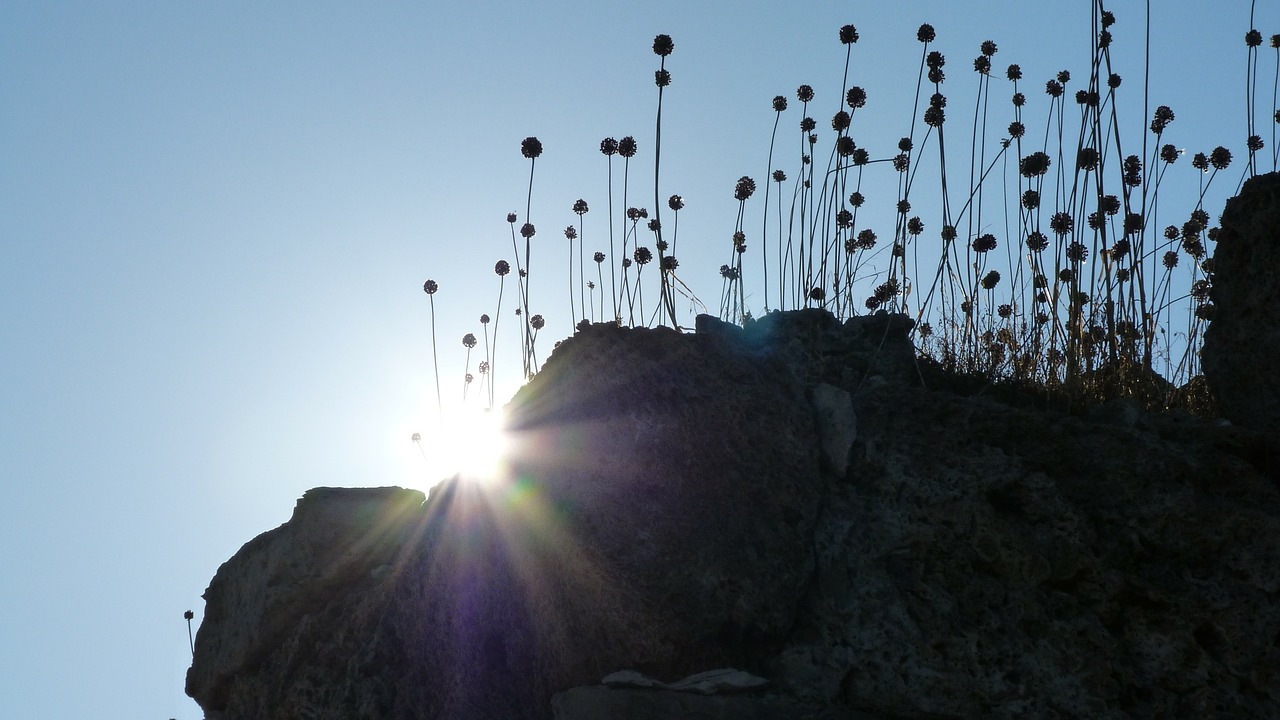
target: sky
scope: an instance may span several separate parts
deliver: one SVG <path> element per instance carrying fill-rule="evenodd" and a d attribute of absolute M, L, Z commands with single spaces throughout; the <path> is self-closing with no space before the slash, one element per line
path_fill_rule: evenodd
<path fill-rule="evenodd" d="M 848 79 L 869 92 L 853 133 L 876 156 L 889 156 L 911 121 L 921 21 L 936 26 L 960 129 L 977 84 L 967 66 L 987 38 L 999 45 L 994 65 L 1021 64 L 1032 111 L 1044 114 L 1043 83 L 1061 69 L 1088 74 L 1089 3 L 965 2 L 681 2 L 253 3 L 10 1 L 0 5 L 0 623 L 0 718 L 199 718 L 200 710 L 182 691 L 190 656 L 184 610 L 202 618 L 201 594 L 221 563 L 252 537 L 286 521 L 298 496 L 312 486 L 429 486 L 441 473 L 446 427 L 484 394 L 462 401 L 464 372 L 474 372 L 484 344 L 467 359 L 463 334 L 483 335 L 479 315 L 496 313 L 498 259 L 513 260 L 507 212 L 524 212 L 531 163 L 520 155 L 521 139 L 536 135 L 545 148 L 535 165 L 529 219 L 537 226 L 530 278 L 530 310 L 546 316 L 538 357 L 571 331 L 565 228 L 578 197 L 589 202 L 583 233 L 586 254 L 608 245 L 608 165 L 598 148 L 602 138 L 633 135 L 638 143 L 629 204 L 653 207 L 655 33 L 673 36 L 672 83 L 663 93 L 661 198 L 681 193 L 679 274 L 714 315 L 738 206 L 733 185 L 744 174 L 765 185 L 775 94 L 790 97 L 773 166 L 796 172 L 797 85 L 812 84 L 820 129 L 839 103 L 845 55 L 836 30 L 857 25 Z M 1244 155 L 1247 1 L 1169 0 L 1151 17 L 1150 101 L 1176 110 L 1168 140 L 1195 153 L 1222 144 Z M 1116 69 L 1125 77 L 1122 122 L 1142 130 L 1143 3 L 1113 1 Z M 512 288 L 506 286 L 495 370 L 499 403 L 520 385 Z M 1268 144 L 1274 51 L 1263 45 L 1258 120 Z M 1238 163 L 1204 200 L 1214 218 L 1241 178 Z M 1004 127 L 1010 90 L 1000 71 L 994 81 L 993 128 Z M 1193 198 L 1201 179 L 1184 162 L 1167 187 Z M 1254 19 L 1265 38 L 1280 31 L 1280 7 L 1267 6 Z M 894 197 L 891 180 L 867 190 L 870 200 Z M 691 326 L 695 303 L 680 299 L 680 321 Z M 746 304 L 759 314 L 764 298 L 752 287 Z M 746 230 L 761 224 L 760 205 L 751 205 Z M 422 284 L 435 279 L 434 318 Z"/>

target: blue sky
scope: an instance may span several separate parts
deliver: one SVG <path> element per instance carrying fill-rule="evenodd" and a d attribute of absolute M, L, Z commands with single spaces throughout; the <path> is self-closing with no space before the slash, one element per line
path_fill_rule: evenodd
<path fill-rule="evenodd" d="M 640 144 L 631 203 L 652 207 L 654 34 L 668 32 L 676 41 L 664 103 L 662 196 L 681 193 L 681 275 L 714 313 L 736 213 L 732 184 L 744 174 L 764 182 L 774 94 L 794 98 L 779 135 L 794 140 L 796 85 L 811 83 L 820 128 L 838 103 L 844 54 L 835 32 L 847 22 L 860 29 L 849 77 L 871 96 L 854 133 L 875 154 L 888 155 L 911 120 L 921 21 L 936 26 L 960 123 L 976 82 L 967 66 L 986 38 L 999 43 L 996 68 L 1020 62 L 1034 114 L 1044 82 L 1063 67 L 1085 76 L 1089 44 L 1088 3 L 983 2 L 649 3 L 629 8 L 603 3 L 17 2 L 0 5 L 0 540 L 0 718 L 197 718 L 199 709 L 181 693 L 189 652 L 182 611 L 202 612 L 201 593 L 218 566 L 253 536 L 286 520 L 297 497 L 312 486 L 427 485 L 431 473 L 408 436 L 422 430 L 431 449 L 435 396 L 425 278 L 438 280 L 436 330 L 446 405 L 459 405 L 465 353 L 460 342 L 497 299 L 493 262 L 512 258 L 506 212 L 523 208 L 529 174 L 519 141 L 535 134 L 546 148 L 536 167 L 531 219 L 539 228 L 531 306 L 548 317 L 540 355 L 571 329 L 561 271 L 573 200 L 587 199 L 587 250 L 607 241 L 605 161 L 596 148 L 604 136 L 634 135 Z M 1151 99 L 1178 112 L 1168 140 L 1195 152 L 1223 144 L 1243 156 L 1245 47 L 1249 2 L 1162 2 L 1153 20 Z M 1114 1 L 1116 69 L 1125 77 L 1127 123 L 1141 131 L 1142 3 Z M 1274 51 L 1263 46 L 1259 121 L 1268 142 Z M 1238 163 L 1205 202 L 1214 218 L 1240 177 Z M 1280 31 L 1280 8 L 1267 6 L 1254 21 L 1265 37 Z M 1169 192 L 1194 193 L 1198 179 L 1184 163 Z M 503 374 L 498 395 L 509 396 L 519 380 Z M 794 173 L 795 157 L 779 153 L 775 165 Z M 1000 71 L 994 98 L 1010 94 Z"/>

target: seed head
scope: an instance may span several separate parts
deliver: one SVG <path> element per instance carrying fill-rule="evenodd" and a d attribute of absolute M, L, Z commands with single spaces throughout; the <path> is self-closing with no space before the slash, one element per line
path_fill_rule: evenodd
<path fill-rule="evenodd" d="M 877 239 L 876 233 L 868 228 L 858 233 L 857 238 L 857 248 L 865 250 L 870 249 L 875 246 Z"/>
<path fill-rule="evenodd" d="M 908 233 L 913 236 L 919 236 L 924 230 L 924 223 L 917 215 L 908 220 L 907 227 Z"/>
<path fill-rule="evenodd" d="M 541 155 L 543 147 L 540 141 L 535 137 L 530 136 L 524 139 L 521 143 L 521 152 L 524 157 L 530 159 L 535 159 Z"/>
<path fill-rule="evenodd" d="M 648 264 L 653 258 L 652 252 L 646 247 L 640 247 L 635 249 L 633 255 L 637 264 L 642 265 L 642 266 Z"/>
<path fill-rule="evenodd" d="M 466 333 L 462 339 L 462 343 L 465 348 L 470 349 L 475 347 L 477 343 L 477 340 L 474 334 L 470 333 Z"/>
<path fill-rule="evenodd" d="M 998 284 L 1001 277 L 997 271 L 991 270 L 980 281 L 983 288 L 987 290 L 992 290 Z"/>
<path fill-rule="evenodd" d="M 836 148 L 838 154 L 843 157 L 849 157 L 856 151 L 856 145 L 852 138 L 846 135 L 842 135 L 837 139 Z"/>
<path fill-rule="evenodd" d="M 520 235 L 525 238 L 528 239 L 534 236 L 536 231 L 534 225 L 531 223 L 525 222 L 520 229 Z"/>
<path fill-rule="evenodd" d="M 957 236 L 957 232 L 955 227 L 951 225 L 944 225 L 940 232 L 941 239 L 948 242 L 955 240 Z"/>
<path fill-rule="evenodd" d="M 985 253 L 995 249 L 998 243 L 995 236 L 988 233 L 980 236 L 974 239 L 971 245 L 974 251 L 978 253 Z"/>
<path fill-rule="evenodd" d="M 1012 64 L 1008 66 L 1006 73 L 1007 78 L 1011 81 L 1016 81 L 1022 79 L 1023 75 L 1019 64 Z"/>
<path fill-rule="evenodd" d="M 1158 135 L 1164 132 L 1169 123 L 1173 121 L 1175 117 L 1174 113 L 1169 106 L 1161 105 L 1156 110 L 1153 115 L 1153 119 L 1150 126 L 1151 131 Z"/>
<path fill-rule="evenodd" d="M 850 114 L 842 110 L 834 114 L 831 124 L 834 131 L 841 132 L 849 128 L 851 120 Z"/>
<path fill-rule="evenodd" d="M 809 291 L 808 296 L 812 300 L 821 302 L 825 297 L 825 290 L 819 286 L 815 286 Z"/>
<path fill-rule="evenodd" d="M 1232 159 L 1232 154 L 1228 149 L 1222 146 L 1217 146 L 1211 153 L 1209 158 L 1210 162 L 1216 170 L 1222 170 L 1228 167 Z"/>
<path fill-rule="evenodd" d="M 1251 152 L 1256 152 L 1264 148 L 1264 144 L 1262 138 L 1257 135 L 1250 135 L 1247 140 L 1247 149 Z"/>
<path fill-rule="evenodd" d="M 605 253 L 598 251 L 596 251 L 593 256 L 593 260 L 598 264 L 602 263 L 605 259 Z"/>
<path fill-rule="evenodd" d="M 1047 94 L 1054 98 L 1060 97 L 1064 91 L 1062 84 L 1056 80 L 1047 80 L 1045 88 Z"/>
<path fill-rule="evenodd" d="M 1021 92 L 1016 92 L 1012 97 L 1012 104 L 1016 107 L 1024 107 L 1026 100 L 1026 96 Z"/>
<path fill-rule="evenodd" d="M 1039 207 L 1040 203 L 1040 196 L 1039 192 L 1029 189 L 1022 194 L 1021 199 L 1021 204 L 1027 209 L 1034 209 Z"/>
<path fill-rule="evenodd" d="M 773 109 L 778 112 L 786 111 L 788 105 L 787 98 L 782 95 L 778 95 L 773 98 L 772 105 Z"/>
<path fill-rule="evenodd" d="M 734 197 L 741 202 L 749 198 L 755 192 L 756 185 L 754 180 L 747 176 L 743 176 L 737 182 L 735 186 Z"/>
<path fill-rule="evenodd" d="M 660 262 L 660 268 L 664 271 L 671 272 L 678 268 L 679 264 L 675 256 L 671 255 L 667 255 L 662 258 Z"/>
<path fill-rule="evenodd" d="M 864 89 L 858 86 L 853 86 L 846 92 L 846 103 L 850 108 L 855 109 L 864 107 L 867 99 L 867 95 Z"/>
<path fill-rule="evenodd" d="M 1107 28 L 1111 26 L 1115 23 L 1115 15 L 1110 11 L 1103 11 L 1101 15 L 1101 23 L 1103 28 Z"/>
<path fill-rule="evenodd" d="M 535 330 L 541 330 L 545 325 L 545 319 L 539 314 L 535 314 L 530 319 L 530 325 Z"/>
<path fill-rule="evenodd" d="M 905 215 L 910 212 L 912 206 L 910 202 L 906 199 L 898 200 L 897 207 L 898 214 Z"/>
<path fill-rule="evenodd" d="M 1193 157 L 1191 164 L 1195 168 L 1202 171 L 1207 171 L 1209 164 L 1209 158 L 1203 153 L 1196 153 Z"/>
<path fill-rule="evenodd" d="M 840 42 L 847 45 L 855 43 L 859 40 L 859 35 L 854 25 L 848 24 L 841 27 L 839 31 L 839 36 Z"/>
<path fill-rule="evenodd" d="M 1119 88 L 1122 83 L 1122 78 L 1117 74 L 1109 74 L 1107 83 L 1109 88 L 1113 90 Z"/>
<path fill-rule="evenodd" d="M 813 88 L 807 84 L 801 84 L 797 90 L 797 96 L 800 102 L 807 103 L 813 100 L 814 94 Z"/>
<path fill-rule="evenodd" d="M 577 232 L 575 227 L 571 225 L 568 225 L 565 230 L 564 233 L 567 239 L 572 240 L 577 239 Z"/>
<path fill-rule="evenodd" d="M 804 117 L 800 123 L 800 129 L 806 133 L 816 128 L 816 121 L 810 117 Z"/>
<path fill-rule="evenodd" d="M 627 136 L 618 142 L 618 154 L 624 158 L 631 158 L 636 154 L 637 148 L 637 144 L 633 137 Z"/>
<path fill-rule="evenodd" d="M 654 38 L 653 45 L 653 52 L 658 55 L 664 57 L 670 55 L 674 48 L 674 44 L 671 37 L 665 34 L 659 34 Z"/>
<path fill-rule="evenodd" d="M 1044 152 L 1038 151 L 1030 155 L 1021 158 L 1019 162 L 1019 170 L 1023 177 L 1029 178 L 1043 176 L 1048 170 L 1051 164 L 1051 158 Z"/>
<path fill-rule="evenodd" d="M 429 295 L 435 294 L 438 290 L 438 285 L 436 281 L 429 279 L 423 285 L 424 292 Z"/>
<path fill-rule="evenodd" d="M 1071 215 L 1061 211 L 1054 214 L 1050 220 L 1050 227 L 1057 235 L 1062 236 L 1071 233 L 1074 225 L 1073 219 Z"/>
<path fill-rule="evenodd" d="M 618 152 L 618 143 L 613 137 L 608 137 L 601 141 L 600 148 L 602 153 L 607 156 L 611 156 Z"/>
<path fill-rule="evenodd" d="M 779 169 L 772 172 L 772 177 L 775 182 L 781 183 L 786 181 L 787 177 L 784 171 Z"/>
<path fill-rule="evenodd" d="M 836 213 L 836 225 L 841 228 L 846 228 L 852 226 L 852 214 L 848 209 L 842 208 Z"/>
<path fill-rule="evenodd" d="M 991 58 L 985 55 L 978 55 L 973 62 L 973 67 L 976 73 L 977 72 L 984 75 L 989 75 L 991 67 Z"/>
<path fill-rule="evenodd" d="M 853 152 L 852 156 L 854 164 L 859 166 L 868 164 L 870 160 L 869 152 L 864 148 L 856 148 Z"/>
<path fill-rule="evenodd" d="M 945 66 L 945 55 L 938 51 L 930 51 L 926 56 L 926 66 L 932 69 L 939 69 Z"/>
<path fill-rule="evenodd" d="M 516 222 L 518 218 L 517 213 L 513 212 L 509 212 L 507 215 L 507 222 L 512 224 Z"/>
<path fill-rule="evenodd" d="M 673 211 L 678 211 L 684 207 L 684 202 L 683 197 L 677 194 L 674 194 L 670 196 L 668 204 Z"/>
<path fill-rule="evenodd" d="M 917 33 L 917 41 L 924 43 L 929 43 L 936 39 L 936 32 L 932 25 L 926 23 L 919 26 Z"/>
<path fill-rule="evenodd" d="M 865 203 L 865 198 L 862 193 L 856 191 L 850 194 L 849 201 L 850 205 L 856 208 L 861 206 Z"/>
<path fill-rule="evenodd" d="M 1246 45 L 1251 48 L 1260 46 L 1262 42 L 1262 34 L 1256 29 L 1250 29 L 1245 36 Z"/>
<path fill-rule="evenodd" d="M 1176 147 L 1171 144 L 1166 144 L 1161 147 L 1160 154 L 1161 160 L 1168 164 L 1173 164 L 1178 158 L 1180 154 Z"/>
<path fill-rule="evenodd" d="M 655 84 L 659 87 L 665 87 L 670 85 L 671 80 L 671 76 L 670 72 L 664 69 L 655 71 Z"/>
<path fill-rule="evenodd" d="M 1040 252 L 1047 248 L 1049 243 L 1048 238 L 1042 233 L 1038 231 L 1033 231 L 1028 236 L 1026 240 L 1026 244 L 1029 249 L 1035 252 Z"/>
<path fill-rule="evenodd" d="M 498 260 L 494 267 L 495 273 L 502 278 L 510 273 L 510 264 L 504 260 Z"/>
<path fill-rule="evenodd" d="M 1064 253 L 1067 259 L 1076 262 L 1082 262 L 1086 260 L 1088 255 L 1088 248 L 1083 243 L 1077 242 L 1072 242 L 1067 247 Z"/>
<path fill-rule="evenodd" d="M 945 121 L 945 114 L 942 108 L 934 106 L 927 108 L 924 114 L 923 119 L 925 123 L 932 127 L 940 127 Z"/>
<path fill-rule="evenodd" d="M 572 208 L 573 212 L 581 216 L 587 213 L 589 209 L 587 202 L 583 199 L 577 199 L 574 203 Z"/>

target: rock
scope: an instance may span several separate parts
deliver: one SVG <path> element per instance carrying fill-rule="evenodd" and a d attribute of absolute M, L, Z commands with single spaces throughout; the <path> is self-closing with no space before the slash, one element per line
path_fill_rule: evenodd
<path fill-rule="evenodd" d="M 909 326 L 890 315 L 843 326 L 821 310 L 770 314 L 738 330 L 693 334 L 592 324 L 563 342 L 508 407 L 511 474 L 482 484 L 454 478 L 423 495 L 394 489 L 310 491 L 286 524 L 251 541 L 219 569 L 209 588 L 187 688 L 211 719 L 406 720 L 596 718 L 1096 718 L 1280 718 L 1280 476 L 1271 460 L 1275 437 L 1182 414 L 1140 415 L 1127 403 L 1075 417 L 917 387 L 911 367 L 894 358 Z M 686 678 L 670 687 L 651 678 Z"/>
<path fill-rule="evenodd" d="M 715 694 L 727 694 L 749 692 L 762 689 L 768 686 L 768 680 L 743 671 L 730 668 L 723 668 L 694 674 L 674 683 L 667 685 L 667 689 L 683 692 L 693 692 L 706 695 Z"/>
<path fill-rule="evenodd" d="M 834 719 L 855 720 L 867 717 L 860 715 L 820 714 L 782 698 L 759 698 L 736 695 L 701 695 L 668 690 L 612 689 L 601 686 L 577 687 L 555 695 L 552 700 L 554 720 L 684 720 L 688 718 L 703 720 L 793 720 Z"/>
<path fill-rule="evenodd" d="M 1223 212 L 1213 262 L 1211 299 L 1216 308 L 1203 340 L 1202 359 L 1203 371 L 1215 395 L 1220 413 L 1238 425 L 1275 435 L 1275 445 L 1280 448 L 1280 350 L 1280 278 L 1275 269 L 1280 266 L 1280 174 L 1270 173 L 1249 178 L 1238 196 L 1229 200 Z"/>
<path fill-rule="evenodd" d="M 849 466 L 850 455 L 857 433 L 856 418 L 853 408 L 852 398 L 847 391 L 825 383 L 820 383 L 812 390 L 812 400 L 824 465 L 838 477 L 844 478 Z"/>

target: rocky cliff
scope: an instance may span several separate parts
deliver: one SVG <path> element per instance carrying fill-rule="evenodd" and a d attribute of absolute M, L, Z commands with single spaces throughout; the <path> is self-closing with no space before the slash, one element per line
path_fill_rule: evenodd
<path fill-rule="evenodd" d="M 300 499 L 290 522 L 247 543 L 213 578 L 186 688 L 211 719 L 628 718 L 1280 718 L 1280 442 L 1256 370 L 1216 366 L 1217 380 L 1246 388 L 1223 394 L 1233 422 L 1145 412 L 1125 400 L 1075 414 L 941 389 L 916 364 L 905 317 L 881 314 L 840 323 L 823 311 L 771 314 L 742 329 L 703 318 L 696 334 L 593 325 L 565 341 L 507 409 L 511 472 L 497 479 L 454 478 L 424 495 L 403 489 L 315 489 Z M 1271 280 L 1235 291 L 1238 304 L 1280 299 Z M 1231 306 L 1231 281 L 1220 267 L 1214 285 L 1220 313 Z"/>

